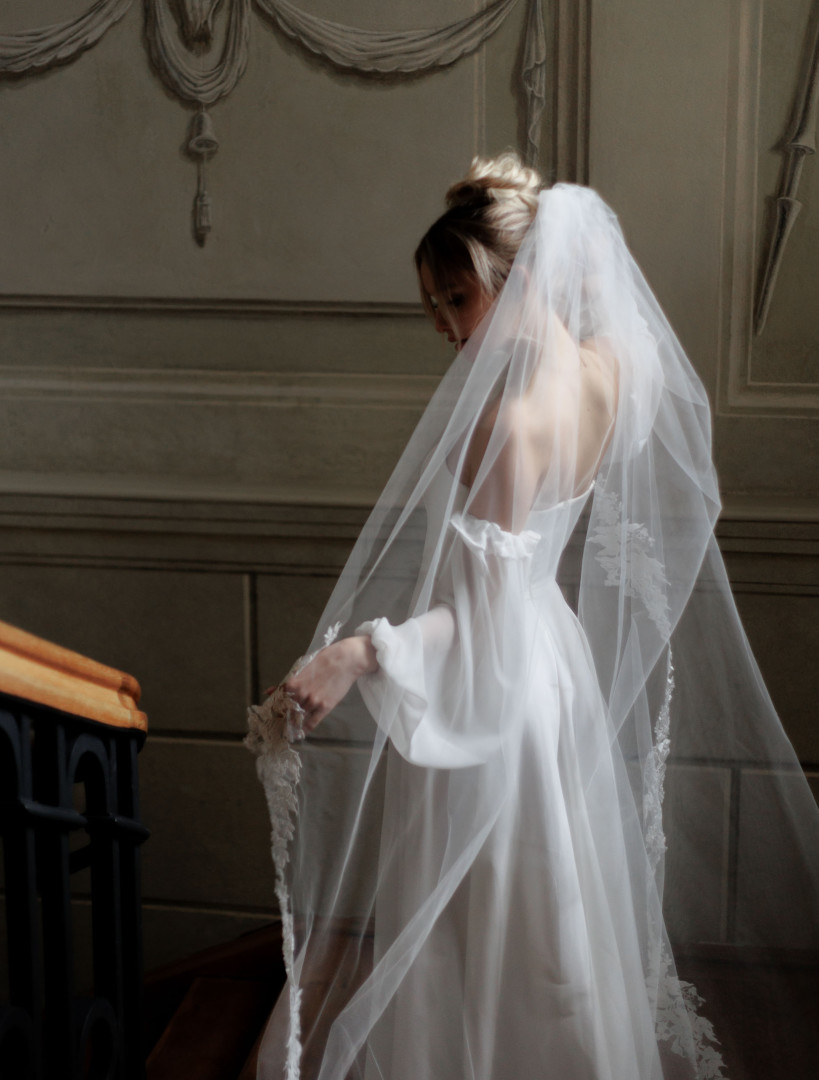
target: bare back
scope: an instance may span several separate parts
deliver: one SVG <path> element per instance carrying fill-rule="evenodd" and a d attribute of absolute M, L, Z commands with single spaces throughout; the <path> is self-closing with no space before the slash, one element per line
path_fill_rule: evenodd
<path fill-rule="evenodd" d="M 494 521 L 510 531 L 519 533 L 535 503 L 543 496 L 555 502 L 574 497 L 589 489 L 612 437 L 618 397 L 618 363 L 605 338 L 589 339 L 577 346 L 558 319 L 553 318 L 551 349 L 556 354 L 537 366 L 523 394 L 490 404 L 477 424 L 467 452 L 462 478 L 467 485 L 481 484 L 471 497 L 471 513 Z M 485 458 L 491 446 L 494 459 L 487 468 Z"/>

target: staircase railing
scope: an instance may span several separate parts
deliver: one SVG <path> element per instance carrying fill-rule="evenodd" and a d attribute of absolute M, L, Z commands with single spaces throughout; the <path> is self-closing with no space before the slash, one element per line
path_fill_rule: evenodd
<path fill-rule="evenodd" d="M 148 719 L 137 708 L 140 689 L 134 678 L 0 622 L 0 830 L 2 834 L 7 948 L 7 988 L 0 1006 L 0 1076 L 25 1080 L 140 1080 L 144 1077 L 141 1016 L 142 982 L 140 846 L 149 834 L 139 820 L 137 755 L 145 740 Z M 93 984 L 88 994 L 78 987 L 72 878 L 87 867 L 90 871 L 90 899 Z"/>

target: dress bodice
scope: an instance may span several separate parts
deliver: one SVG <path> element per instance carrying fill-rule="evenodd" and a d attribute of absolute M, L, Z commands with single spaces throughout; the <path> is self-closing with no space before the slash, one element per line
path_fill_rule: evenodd
<path fill-rule="evenodd" d="M 548 506 L 535 505 L 528 517 L 525 530 L 518 534 L 509 533 L 494 523 L 489 523 L 492 531 L 505 535 L 513 541 L 523 540 L 529 550 L 534 549 L 533 558 L 536 576 L 539 582 L 555 578 L 560 558 L 577 524 L 592 489 L 591 487 L 581 494 Z M 470 489 L 460 481 L 455 481 L 447 467 L 442 467 L 428 486 L 423 501 L 427 516 L 427 526 L 421 577 L 423 579 L 430 564 L 446 517 L 452 522 L 453 518 L 472 522 L 476 530 L 485 530 L 486 523 L 463 511 Z"/>
<path fill-rule="evenodd" d="M 534 559 L 538 579 L 555 578 L 561 556 L 575 529 L 592 491 L 591 487 L 580 494 L 544 509 L 536 509 L 531 512 L 526 526 L 539 534 L 539 540 Z"/>

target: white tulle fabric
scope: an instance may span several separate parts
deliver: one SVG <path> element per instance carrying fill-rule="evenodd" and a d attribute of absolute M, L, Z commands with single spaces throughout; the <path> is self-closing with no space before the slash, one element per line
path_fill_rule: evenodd
<path fill-rule="evenodd" d="M 445 377 L 351 555 L 311 645 L 319 649 L 330 626 L 372 635 L 379 664 L 300 748 L 302 770 L 290 863 L 283 861 L 269 755 L 261 758 L 293 928 L 289 986 L 271 1020 L 260 1056 L 260 1078 L 498 1080 L 553 1076 L 565 1080 L 677 1080 L 731 1077 L 731 1060 L 698 992 L 675 967 L 701 950 L 752 974 L 763 947 L 781 957 L 817 948 L 817 812 L 744 640 L 713 534 L 718 505 L 706 394 L 629 254 L 612 212 L 588 189 L 560 185 L 542 194 L 536 219 L 502 293 Z M 582 554 L 577 616 L 556 583 L 571 535 Z M 794 1007 L 787 990 L 769 988 L 765 1001 L 773 1039 Z M 760 883 L 759 873 L 775 859 L 781 891 Z"/>

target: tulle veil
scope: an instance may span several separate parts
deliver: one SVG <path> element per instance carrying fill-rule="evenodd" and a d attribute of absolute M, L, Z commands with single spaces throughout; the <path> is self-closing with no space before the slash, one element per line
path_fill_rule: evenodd
<path fill-rule="evenodd" d="M 353 549 L 307 652 L 363 627 L 377 646 L 381 671 L 363 679 L 306 742 L 292 742 L 276 709 L 253 709 L 250 738 L 270 807 L 289 977 L 260 1055 L 259 1076 L 328 1080 L 405 1076 L 426 1060 L 426 1075 L 444 1080 L 506 1080 L 510 1039 L 531 1047 L 531 1077 L 547 1075 L 537 1045 L 567 1054 L 560 1080 L 754 1076 L 731 987 L 764 984 L 765 1051 L 753 1042 L 767 1078 L 803 1076 L 784 1048 L 800 1013 L 799 988 L 819 957 L 819 814 L 743 634 L 713 530 L 720 509 L 705 391 L 627 248 L 613 213 L 591 189 L 559 184 L 541 193 L 536 217 L 501 293 L 442 381 Z M 502 860 L 497 852 L 529 843 L 529 794 L 539 784 L 527 740 L 536 709 L 567 716 L 554 739 L 562 787 L 556 805 L 571 839 L 579 914 L 565 914 L 567 886 L 539 880 L 553 871 L 540 845 Z M 568 935 L 560 948 L 582 954 L 589 973 L 582 1005 L 553 983 L 516 1001 L 511 958 L 530 954 L 533 971 L 542 963 L 538 912 Z M 600 376 L 593 406 L 613 417 L 603 440 L 590 439 L 584 381 L 591 365 Z M 537 439 L 542 467 L 533 475 L 519 441 L 523 420 L 528 439 Z M 576 602 L 576 619 L 555 592 L 560 559 Z M 480 467 L 468 475 L 468 451 L 480 443 Z M 563 1042 L 537 1041 L 552 1024 Z"/>

